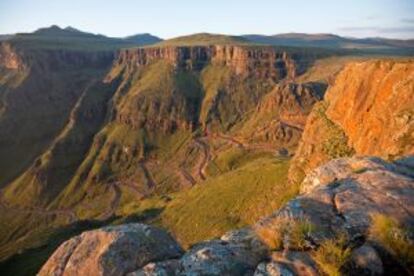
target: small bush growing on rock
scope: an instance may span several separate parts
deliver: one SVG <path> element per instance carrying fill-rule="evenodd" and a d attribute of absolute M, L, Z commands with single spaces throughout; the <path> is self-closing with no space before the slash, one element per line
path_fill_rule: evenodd
<path fill-rule="evenodd" d="M 326 112 L 329 104 L 324 101 L 315 105 L 315 112 L 318 116 L 323 122 L 327 130 L 326 136 L 327 136 L 325 140 L 322 144 L 322 151 L 332 159 L 336 158 L 352 156 L 354 152 L 353 148 L 348 146 L 348 139 L 342 128 L 336 124 L 327 117 Z"/>
<path fill-rule="evenodd" d="M 299 220 L 292 220 L 290 223 L 288 235 L 289 239 L 289 247 L 296 250 L 305 250 L 308 246 L 309 244 L 306 239 L 311 233 L 315 231 L 315 226 L 306 219 L 301 219 Z"/>
<path fill-rule="evenodd" d="M 312 255 L 322 272 L 330 276 L 338 276 L 342 274 L 341 271 L 346 263 L 348 263 L 351 257 L 351 248 L 347 247 L 347 239 L 345 235 L 341 235 L 338 239 L 331 239 L 324 241 L 316 251 Z"/>
<path fill-rule="evenodd" d="M 392 254 L 394 255 L 396 259 L 409 268 L 414 269 L 414 245 L 413 241 L 409 237 L 409 231 L 401 227 L 396 221 L 389 217 L 380 214 L 376 214 L 372 216 L 372 223 L 369 230 L 369 235 L 371 239 L 375 241 L 382 246 Z"/>
<path fill-rule="evenodd" d="M 308 243 L 306 239 L 315 229 L 314 225 L 306 219 L 294 219 L 283 217 L 279 217 L 273 221 L 271 225 L 257 229 L 257 234 L 268 247 L 272 250 L 281 250 L 284 246 L 291 249 L 300 250 L 304 250 L 308 247 Z"/>

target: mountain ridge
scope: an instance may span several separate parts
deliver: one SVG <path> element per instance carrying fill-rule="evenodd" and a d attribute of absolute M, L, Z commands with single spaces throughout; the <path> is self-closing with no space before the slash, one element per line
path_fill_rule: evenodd
<path fill-rule="evenodd" d="M 230 35 L 207 33 L 202 33 L 186 35 L 168 39 L 163 43 L 163 39 L 147 33 L 144 33 L 122 37 L 111 37 L 99 34 L 95 34 L 82 31 L 76 28 L 69 26 L 62 28 L 56 25 L 38 29 L 31 34 L 57 34 L 65 32 L 68 35 L 83 35 L 81 36 L 93 35 L 103 37 L 110 39 L 122 39 L 128 41 L 135 41 L 142 45 L 160 43 L 165 45 L 169 44 L 178 46 L 181 42 L 182 45 L 193 43 L 198 40 L 198 43 L 202 45 L 206 43 L 214 44 L 214 41 L 209 43 L 207 39 L 219 41 L 216 44 L 234 43 L 239 44 L 255 43 L 279 46 L 314 47 L 336 48 L 345 49 L 406 48 L 414 48 L 414 39 L 396 39 L 380 37 L 369 37 L 363 38 L 347 37 L 329 33 L 299 33 L 301 32 L 281 33 L 272 35 L 254 34 Z M 26 35 L 29 33 L 19 33 L 15 34 L 2 35 L 4 40 L 16 35 Z"/>

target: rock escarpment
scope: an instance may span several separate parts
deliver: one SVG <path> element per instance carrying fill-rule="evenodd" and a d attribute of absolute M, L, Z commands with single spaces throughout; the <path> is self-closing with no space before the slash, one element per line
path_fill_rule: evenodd
<path fill-rule="evenodd" d="M 354 154 L 359 155 L 375 155 L 390 159 L 414 153 L 414 93 L 414 63 L 410 61 L 395 61 L 379 60 L 354 63 L 348 64 L 343 71 L 339 74 L 334 83 L 328 90 L 324 98 L 324 102 L 316 105 L 308 119 L 304 132 L 290 171 L 290 179 L 296 182 L 300 182 L 304 175 L 317 166 L 331 159 Z"/>
<path fill-rule="evenodd" d="M 314 56 L 281 50 L 270 47 L 259 47 L 228 45 L 213 45 L 209 46 L 170 46 L 129 49 L 121 51 L 117 59 L 114 63 L 112 72 L 107 76 L 107 82 L 120 75 L 126 84 L 126 97 L 120 96 L 119 101 L 122 106 L 118 106 L 115 112 L 119 120 L 136 128 L 141 127 L 152 129 L 159 125 L 167 125 L 166 129 L 170 131 L 176 128 L 201 125 L 205 128 L 218 128 L 225 131 L 240 121 L 244 113 L 254 109 L 259 100 L 272 89 L 273 85 L 283 80 L 292 80 L 298 75 L 303 73 L 314 60 Z M 129 99 L 126 103 L 120 98 Z M 152 79 L 154 83 L 148 84 Z M 141 80 L 146 82 L 142 85 Z"/>
<path fill-rule="evenodd" d="M 153 229 L 147 226 L 134 224 L 110 228 L 116 236 L 125 229 L 140 229 L 132 231 L 149 231 L 146 235 L 129 236 L 130 244 L 137 244 L 145 251 L 136 251 L 120 253 L 117 249 L 107 245 L 105 239 L 100 239 L 100 246 L 74 248 L 73 244 L 77 244 L 89 237 L 96 237 L 109 230 L 97 230 L 85 233 L 62 244 L 40 271 L 41 276 L 55 271 L 56 275 L 71 275 L 72 265 L 64 265 L 76 260 L 75 265 L 89 263 L 88 270 L 94 275 L 112 275 L 102 268 L 109 266 L 115 271 L 122 268 L 122 273 L 132 275 L 200 275 L 321 275 L 325 267 L 315 255 L 327 240 L 345 238 L 344 246 L 349 249 L 349 256 L 344 267 L 337 269 L 347 269 L 348 274 L 356 273 L 381 274 L 397 270 L 400 274 L 408 273 L 398 260 L 390 257 L 388 250 L 370 236 L 368 231 L 374 215 L 388 216 L 408 229 L 414 225 L 414 178 L 412 157 L 393 163 L 388 163 L 378 158 L 366 158 L 336 159 L 318 168 L 308 175 L 302 184 L 301 195 L 290 201 L 282 208 L 251 227 L 229 232 L 219 239 L 203 242 L 195 245 L 182 255 L 175 244 L 163 234 L 154 235 L 155 240 L 151 240 L 152 247 L 144 249 Z M 293 221 L 305 221 L 316 228 L 304 232 L 299 244 L 293 227 L 281 232 L 277 230 Z M 268 240 L 280 237 L 281 245 L 275 249 Z M 162 250 L 156 246 L 169 247 L 174 248 L 172 256 L 168 254 L 161 255 L 169 250 Z M 412 237 L 407 237 L 406 244 L 414 248 Z M 158 257 L 153 257 L 154 251 L 159 253 Z M 106 257 L 99 259 L 98 254 Z M 135 260 L 145 260 L 140 263 Z M 133 243 L 134 238 L 139 239 Z M 91 261 L 97 259 L 101 262 Z"/>
<path fill-rule="evenodd" d="M 277 81 L 286 77 L 291 79 L 304 71 L 311 60 L 301 59 L 303 57 L 291 55 L 285 51 L 278 51 L 271 47 L 257 47 L 226 45 L 214 45 L 210 46 L 174 46 L 154 47 L 131 49 L 121 51 L 114 65 L 125 66 L 129 69 L 134 69 L 148 65 L 158 60 L 164 60 L 171 64 L 176 68 L 199 71 L 210 63 L 219 66 L 225 66 L 231 69 L 238 75 L 248 76 L 253 74 L 257 77 L 261 78 L 266 77 Z"/>

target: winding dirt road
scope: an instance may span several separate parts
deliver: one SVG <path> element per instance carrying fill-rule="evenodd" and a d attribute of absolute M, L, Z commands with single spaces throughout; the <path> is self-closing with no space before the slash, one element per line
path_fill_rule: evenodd
<path fill-rule="evenodd" d="M 199 177 L 203 180 L 207 179 L 206 178 L 206 170 L 209 162 L 212 158 L 209 145 L 200 138 L 199 138 L 194 139 L 194 140 L 197 146 L 202 150 L 203 154 L 203 156 L 199 164 L 198 165 L 198 171 Z"/>
<path fill-rule="evenodd" d="M 148 190 L 151 191 L 156 188 L 156 183 L 153 179 L 151 174 L 145 164 L 145 161 L 140 161 L 140 167 L 142 168 L 146 182 L 145 180 Z"/>
<path fill-rule="evenodd" d="M 45 208 L 37 207 L 27 207 L 13 206 L 9 206 L 9 204 L 6 204 L 2 198 L 2 202 L 0 204 L 0 209 L 5 211 L 8 212 L 13 212 L 23 214 L 29 214 L 47 216 L 59 216 L 57 215 L 68 217 L 69 223 L 72 223 L 78 221 L 79 219 L 74 211 L 70 209 L 61 209 L 49 210 Z"/>

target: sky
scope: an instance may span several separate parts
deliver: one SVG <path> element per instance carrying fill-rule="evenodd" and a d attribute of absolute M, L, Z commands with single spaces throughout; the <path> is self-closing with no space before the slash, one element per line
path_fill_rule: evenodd
<path fill-rule="evenodd" d="M 241 34 L 264 34 L 268 35 L 291 32 L 316 33 L 334 33 L 344 36 L 363 37 L 414 38 L 414 0 L 267 0 L 210 0 L 206 1 L 188 0 L 120 0 L 114 1 L 92 0 L 0 0 L 0 34 L 7 34 L 19 32 L 31 32 L 41 27 L 45 27 L 56 24 L 62 27 L 71 26 L 81 30 L 110 36 L 119 37 L 140 33 L 150 33 L 163 38 L 169 38 L 188 34 L 204 32 L 240 35 Z"/>

